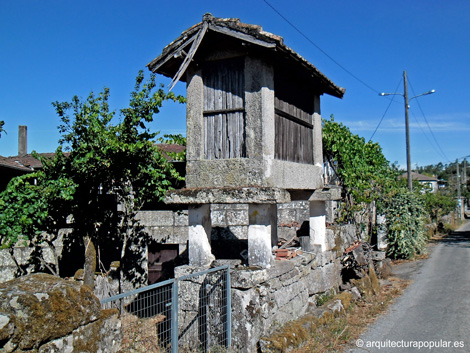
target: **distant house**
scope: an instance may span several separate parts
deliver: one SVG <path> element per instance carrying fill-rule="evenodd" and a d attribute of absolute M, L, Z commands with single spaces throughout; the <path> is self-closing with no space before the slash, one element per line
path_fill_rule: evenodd
<path fill-rule="evenodd" d="M 10 156 L 8 157 L 0 156 L 0 192 L 5 190 L 10 180 L 15 177 L 35 172 L 42 169 L 43 166 L 40 160 L 36 159 L 30 154 L 23 154 L 25 155 Z M 183 161 L 174 160 L 172 156 L 185 150 L 185 146 L 170 144 L 156 144 L 166 159 L 172 162 L 180 175 L 185 176 L 185 162 Z M 40 156 L 53 159 L 55 153 L 39 153 Z"/>
<path fill-rule="evenodd" d="M 438 184 L 438 179 L 435 177 L 429 177 L 429 176 L 413 172 L 411 173 L 412 179 L 412 180 L 416 180 L 422 185 L 425 187 L 426 192 L 437 193 L 439 187 Z M 407 174 L 405 172 L 402 176 L 402 178 L 407 178 Z"/>
<path fill-rule="evenodd" d="M 31 173 L 42 168 L 42 163 L 31 155 L 27 153 L 26 155 L 22 155 L 7 157 L 0 156 L 0 191 L 4 191 L 8 183 L 12 178 L 26 174 Z M 47 153 L 42 155 L 49 156 L 47 155 L 53 156 L 53 153 Z"/>

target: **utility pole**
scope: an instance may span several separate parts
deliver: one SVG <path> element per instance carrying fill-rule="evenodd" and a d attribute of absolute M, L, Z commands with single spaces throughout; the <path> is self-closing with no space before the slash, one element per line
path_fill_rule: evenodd
<path fill-rule="evenodd" d="M 409 124 L 409 115 L 408 111 L 409 107 L 408 101 L 407 80 L 407 76 L 406 69 L 403 73 L 404 85 L 404 90 L 405 112 L 405 116 L 406 138 L 406 143 L 407 165 L 407 175 L 408 187 L 410 192 L 412 191 L 412 187 L 411 166 L 410 141 Z"/>
<path fill-rule="evenodd" d="M 431 94 L 436 92 L 433 90 L 414 96 L 409 99 L 408 97 L 407 82 L 407 74 L 405 69 L 403 73 L 404 81 L 404 94 L 398 93 L 379 93 L 380 96 L 397 95 L 401 95 L 404 97 L 405 105 L 405 117 L 406 139 L 406 143 L 407 165 L 407 178 L 409 191 L 412 191 L 412 184 L 411 157 L 410 144 L 409 121 L 409 116 L 408 112 L 409 106 L 409 102 L 413 99 L 422 96 Z"/>
<path fill-rule="evenodd" d="M 461 219 L 462 212 L 461 193 L 461 187 L 460 182 L 461 182 L 460 178 L 459 165 L 458 159 L 456 160 L 457 166 L 457 189 L 458 205 L 459 219 Z"/>
<path fill-rule="evenodd" d="M 463 166 L 463 184 L 466 185 L 467 181 L 466 173 L 467 165 L 466 157 L 463 162 L 464 163 Z"/>

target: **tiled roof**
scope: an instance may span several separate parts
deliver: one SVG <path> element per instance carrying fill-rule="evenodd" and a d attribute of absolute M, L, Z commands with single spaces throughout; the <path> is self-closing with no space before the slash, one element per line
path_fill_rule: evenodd
<path fill-rule="evenodd" d="M 0 156 L 0 167 L 22 171 L 26 173 L 34 171 L 42 168 L 42 163 L 38 159 L 34 158 L 30 153 L 26 155 L 5 157 Z M 183 151 L 187 148 L 184 146 L 172 144 L 157 144 L 158 148 L 164 153 L 165 159 L 172 160 L 165 152 L 173 152 L 178 153 Z M 53 158 L 55 153 L 39 153 L 39 155 L 48 158 Z M 65 153 L 66 155 L 69 153 Z"/>
<path fill-rule="evenodd" d="M 425 181 L 436 181 L 439 180 L 435 177 L 431 177 L 421 174 L 414 172 L 411 173 L 412 180 Z M 402 174 L 402 178 L 406 178 L 407 177 L 407 173 Z"/>
<path fill-rule="evenodd" d="M 0 165 L 1 167 L 14 169 L 26 172 L 32 172 L 33 170 L 42 169 L 42 164 L 38 159 L 34 158 L 31 154 L 26 154 L 28 155 L 14 156 L 6 157 L 0 156 Z M 55 153 L 42 153 L 41 156 L 53 158 L 52 157 Z"/>
<path fill-rule="evenodd" d="M 161 55 L 154 59 L 147 65 L 152 72 L 157 72 L 172 77 L 174 73 L 162 68 L 171 61 L 181 57 L 183 52 L 189 50 L 189 44 L 196 40 L 199 32 L 206 26 L 208 31 L 223 33 L 229 36 L 234 36 L 244 41 L 272 50 L 274 55 L 286 57 L 304 67 L 310 75 L 319 78 L 322 83 L 322 87 L 325 93 L 342 98 L 345 92 L 345 89 L 336 85 L 313 65 L 289 47 L 285 45 L 282 37 L 265 31 L 261 26 L 242 23 L 238 18 L 217 18 L 208 13 L 203 16 L 203 21 L 191 27 L 185 31 L 176 39 L 164 48 Z M 184 74 L 180 79 L 184 82 Z"/>

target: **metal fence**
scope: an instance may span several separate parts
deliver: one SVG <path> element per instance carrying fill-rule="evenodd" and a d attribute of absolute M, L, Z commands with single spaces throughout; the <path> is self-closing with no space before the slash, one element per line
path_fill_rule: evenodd
<path fill-rule="evenodd" d="M 224 266 L 157 283 L 149 286 L 101 300 L 102 308 L 116 308 L 120 311 L 122 338 L 121 349 L 125 352 L 144 352 L 148 353 L 159 352 L 227 352 L 231 345 L 231 311 L 230 278 L 229 266 Z"/>

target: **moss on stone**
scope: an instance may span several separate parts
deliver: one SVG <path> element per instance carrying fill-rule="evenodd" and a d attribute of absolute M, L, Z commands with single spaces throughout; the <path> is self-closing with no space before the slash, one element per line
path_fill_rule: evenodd
<path fill-rule="evenodd" d="M 0 310 L 11 317 L 15 324 L 15 330 L 10 339 L 13 343 L 17 343 L 20 350 L 36 349 L 44 343 L 70 334 L 77 328 L 99 319 L 101 314 L 101 310 L 99 302 L 90 289 L 77 283 L 68 281 L 47 274 L 34 274 L 0 284 Z"/>

